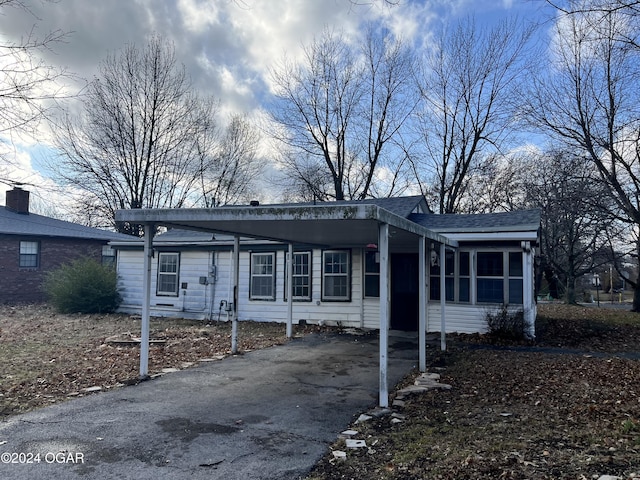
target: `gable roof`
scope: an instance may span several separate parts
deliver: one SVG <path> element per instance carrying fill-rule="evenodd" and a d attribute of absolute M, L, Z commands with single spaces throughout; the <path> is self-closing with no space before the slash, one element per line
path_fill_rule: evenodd
<path fill-rule="evenodd" d="M 131 239 L 131 237 L 127 235 L 82 225 L 31 213 L 25 214 L 12 211 L 5 207 L 0 206 L 0 234 L 48 237 L 59 237 L 92 240 L 105 240 L 103 241 Z"/>
<path fill-rule="evenodd" d="M 409 216 L 410 220 L 439 233 L 469 233 L 473 232 L 484 233 L 506 231 L 537 231 L 540 225 L 540 217 L 541 213 L 539 209 L 517 211 L 500 213 L 478 214 L 413 214 Z"/>

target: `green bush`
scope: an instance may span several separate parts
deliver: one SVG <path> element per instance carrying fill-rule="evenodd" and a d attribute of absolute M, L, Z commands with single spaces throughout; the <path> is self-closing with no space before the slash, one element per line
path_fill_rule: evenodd
<path fill-rule="evenodd" d="M 117 290 L 117 275 L 114 268 L 110 266 L 104 266 L 95 260 L 88 258 L 80 258 L 62 266 L 48 274 L 44 283 L 44 288 L 52 305 L 61 313 L 109 313 L 115 311 L 121 302 L 121 297 Z"/>
<path fill-rule="evenodd" d="M 497 339 L 511 341 L 530 340 L 529 323 L 524 319 L 524 310 L 510 311 L 505 304 L 500 309 L 493 311 L 487 311 L 485 315 L 485 319 L 487 326 L 489 335 Z"/>

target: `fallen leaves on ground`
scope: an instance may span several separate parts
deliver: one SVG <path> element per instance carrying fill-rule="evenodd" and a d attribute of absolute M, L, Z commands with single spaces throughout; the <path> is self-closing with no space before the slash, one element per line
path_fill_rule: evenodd
<path fill-rule="evenodd" d="M 312 480 L 356 479 L 567 479 L 580 480 L 609 475 L 623 479 L 640 478 L 640 360 L 630 359 L 640 352 L 640 315 L 623 311 L 553 305 L 540 307 L 538 339 L 529 351 L 522 344 L 513 349 L 494 346 L 494 341 L 483 336 L 455 336 L 452 348 L 443 353 L 433 348 L 428 349 L 430 370 L 442 373 L 441 382 L 452 385 L 452 390 L 435 390 L 405 397 L 403 406 L 391 406 L 395 416 L 385 415 L 351 426 L 366 443 L 366 448 L 347 450 L 343 439 L 332 446 L 332 450 L 347 451 L 346 459 L 340 460 L 330 453 L 318 463 L 308 478 Z M 403 386 L 413 381 L 416 371 L 403 382 Z"/>
<path fill-rule="evenodd" d="M 140 317 L 121 314 L 63 315 L 41 304 L 16 307 L 0 306 L 0 419 L 70 398 L 137 382 L 139 375 L 139 344 L 126 341 L 140 336 Z M 168 368 L 184 368 L 204 359 L 220 359 L 231 354 L 231 324 L 226 322 L 209 322 L 152 318 L 150 326 L 150 338 L 161 342 L 151 344 L 149 356 L 149 375 L 157 374 Z M 239 322 L 238 335 L 238 348 L 241 353 L 287 342 L 284 324 L 248 322 Z M 299 335 L 313 331 L 316 327 L 294 327 L 294 333 Z"/>

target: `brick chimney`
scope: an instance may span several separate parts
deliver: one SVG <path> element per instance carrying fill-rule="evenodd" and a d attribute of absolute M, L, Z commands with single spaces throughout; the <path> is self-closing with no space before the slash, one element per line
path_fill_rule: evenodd
<path fill-rule="evenodd" d="M 15 187 L 11 190 L 6 192 L 6 207 L 7 209 L 20 214 L 29 214 L 29 191 L 24 190 L 19 187 Z"/>

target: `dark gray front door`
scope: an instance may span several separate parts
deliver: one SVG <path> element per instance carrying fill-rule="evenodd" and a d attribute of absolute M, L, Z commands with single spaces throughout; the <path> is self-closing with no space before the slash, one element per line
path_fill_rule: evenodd
<path fill-rule="evenodd" d="M 418 327 L 418 311 L 419 299 L 418 276 L 418 266 L 419 258 L 417 254 L 391 254 L 391 329 L 410 331 L 417 331 Z"/>

